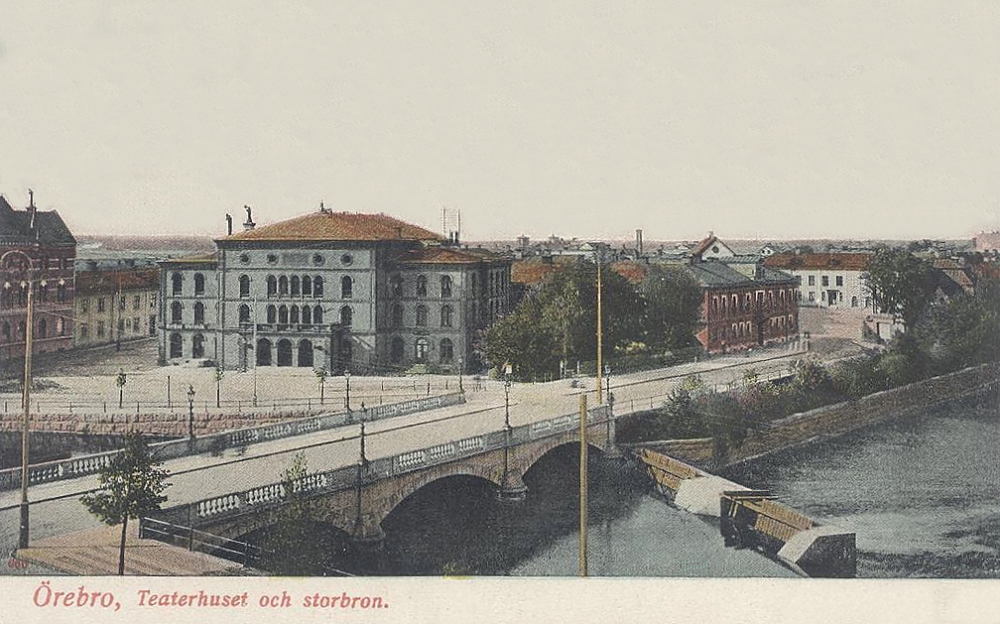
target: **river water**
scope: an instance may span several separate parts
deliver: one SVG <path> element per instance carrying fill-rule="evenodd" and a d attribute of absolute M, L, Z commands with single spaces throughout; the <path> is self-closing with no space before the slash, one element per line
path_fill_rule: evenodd
<path fill-rule="evenodd" d="M 748 486 L 772 490 L 784 502 L 825 523 L 831 523 L 857 533 L 858 577 L 1000 578 L 1000 413 L 995 402 L 957 404 L 912 418 L 898 420 L 840 438 L 779 453 L 728 472 L 725 476 Z"/>

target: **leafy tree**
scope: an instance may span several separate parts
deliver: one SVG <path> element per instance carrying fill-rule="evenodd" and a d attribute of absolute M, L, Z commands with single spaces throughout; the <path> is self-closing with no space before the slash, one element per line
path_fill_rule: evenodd
<path fill-rule="evenodd" d="M 679 267 L 651 265 L 640 285 L 640 292 L 645 302 L 645 315 L 644 324 L 646 343 L 653 347 L 672 349 L 687 347 L 697 343 L 694 334 L 699 322 L 702 294 L 698 282 L 686 271 Z"/>
<path fill-rule="evenodd" d="M 916 257 L 910 252 L 897 249 L 887 249 L 877 251 L 868 266 L 869 283 L 877 308 L 882 312 L 900 316 L 907 328 L 912 327 L 920 316 L 931 304 L 935 287 L 933 267 L 927 262 Z"/>
<path fill-rule="evenodd" d="M 161 464 L 153 459 L 143 435 L 136 431 L 130 431 L 124 437 L 124 448 L 99 473 L 100 491 L 82 496 L 81 501 L 91 513 L 110 526 L 122 524 L 118 575 L 124 575 L 126 534 L 129 519 L 136 519 L 160 508 L 160 504 L 168 499 L 161 493 L 170 485 L 165 482 L 168 472 L 157 467 Z"/>
<path fill-rule="evenodd" d="M 560 347 L 557 335 L 551 327 L 543 325 L 539 320 L 542 316 L 542 304 L 534 297 L 524 299 L 514 312 L 495 324 L 489 331 L 483 344 L 488 360 L 496 366 L 501 366 L 507 362 L 513 363 L 514 375 L 520 379 L 531 378 L 558 371 Z"/>
<path fill-rule="evenodd" d="M 705 420 L 696 405 L 695 396 L 691 390 L 680 385 L 672 390 L 656 418 L 656 428 L 661 432 L 656 437 L 665 438 L 676 438 L 680 439 L 701 437 L 709 435 Z"/>
<path fill-rule="evenodd" d="M 978 284 L 975 296 L 954 298 L 944 305 L 934 307 L 919 322 L 913 331 L 914 337 L 920 348 L 930 360 L 935 372 L 942 372 L 1000 359 L 1000 284 L 996 280 L 984 279 Z"/>

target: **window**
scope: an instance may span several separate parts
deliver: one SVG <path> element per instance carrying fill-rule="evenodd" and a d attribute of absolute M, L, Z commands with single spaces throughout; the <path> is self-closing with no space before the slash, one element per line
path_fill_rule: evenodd
<path fill-rule="evenodd" d="M 136 294 L 133 298 L 133 310 L 137 310 L 140 308 L 141 302 L 141 296 L 137 295 Z"/>
<path fill-rule="evenodd" d="M 401 297 L 403 290 L 403 283 L 402 278 L 398 275 L 393 275 L 390 279 L 390 292 L 393 297 Z"/>
<path fill-rule="evenodd" d="M 827 276 L 822 276 L 821 278 L 821 282 L 823 287 L 829 286 L 829 277 Z"/>
<path fill-rule="evenodd" d="M 416 284 L 416 296 L 421 297 L 426 297 L 427 293 L 427 279 L 425 275 L 421 275 L 417 277 Z"/>
<path fill-rule="evenodd" d="M 416 325 L 419 327 L 425 327 L 427 324 L 427 307 L 423 305 L 419 305 L 416 309 Z"/>
<path fill-rule="evenodd" d="M 66 288 L 65 284 L 61 282 L 57 285 L 57 301 L 63 304 L 66 300 Z"/>
<path fill-rule="evenodd" d="M 353 294 L 353 279 L 349 276 L 344 276 L 341 280 L 341 299 L 347 299 L 352 298 Z"/>
<path fill-rule="evenodd" d="M 278 324 L 288 324 L 289 320 L 288 308 L 284 304 L 278 308 Z"/>
<path fill-rule="evenodd" d="M 239 278 L 239 296 L 242 298 L 246 298 L 250 296 L 250 287 L 251 281 L 249 275 L 241 275 Z"/>
<path fill-rule="evenodd" d="M 350 254 L 343 254 L 340 260 L 343 266 L 350 266 L 353 262 L 353 256 Z"/>
<path fill-rule="evenodd" d="M 302 323 L 306 325 L 312 325 L 312 309 L 308 306 L 304 306 L 302 309 Z"/>
<path fill-rule="evenodd" d="M 126 310 L 126 296 L 123 295 L 119 297 L 119 310 L 123 311 Z"/>
<path fill-rule="evenodd" d="M 808 294 L 808 301 L 815 301 L 815 292 L 811 291 Z"/>
<path fill-rule="evenodd" d="M 852 307 L 858 307 L 858 297 L 856 296 L 852 296 L 851 303 Z"/>
<path fill-rule="evenodd" d="M 105 321 L 98 321 L 97 328 L 97 334 L 99 338 L 105 336 Z M 179 336 L 178 334 L 174 334 L 174 336 Z M 178 356 L 170 356 L 173 357 L 180 357 Z"/>
<path fill-rule="evenodd" d="M 183 343 L 181 334 L 175 333 L 170 335 L 169 346 L 169 358 L 178 358 L 182 357 L 182 347 Z M 99 323 L 98 332 L 99 336 L 103 336 L 103 323 Z"/>
<path fill-rule="evenodd" d="M 440 364 L 451 364 L 453 360 L 453 344 L 451 340 L 447 338 L 441 340 L 440 345 Z"/>
<path fill-rule="evenodd" d="M 325 262 L 325 258 L 323 255 L 319 254 L 314 254 L 312 259 L 314 264 L 318 266 L 323 265 Z"/>
<path fill-rule="evenodd" d="M 836 286 L 842 286 L 844 285 L 843 280 L 843 276 L 836 276 L 835 281 Z"/>
<path fill-rule="evenodd" d="M 297 276 L 292 276 L 290 282 L 290 294 L 293 296 L 299 296 L 300 292 L 300 278 Z"/>
<path fill-rule="evenodd" d="M 291 341 L 287 339 L 280 339 L 277 344 L 277 366 L 292 366 L 293 362 L 292 355 L 292 348 Z"/>
<path fill-rule="evenodd" d="M 815 276 L 813 275 L 809 275 L 808 278 L 808 285 L 811 286 L 815 286 Z"/>
<path fill-rule="evenodd" d="M 399 337 L 394 337 L 391 342 L 390 357 L 390 361 L 394 364 L 400 364 L 402 361 L 405 348 L 405 343 L 403 339 Z"/>
<path fill-rule="evenodd" d="M 205 279 L 204 275 L 200 273 L 196 273 L 194 277 L 195 291 L 195 295 L 198 296 L 204 295 L 205 291 Z"/>
<path fill-rule="evenodd" d="M 444 305 L 441 310 L 441 327 L 452 327 L 453 319 L 453 308 L 448 305 Z"/>
<path fill-rule="evenodd" d="M 283 296 L 288 295 L 289 289 L 288 277 L 283 275 L 278 278 L 278 292 L 279 296 Z"/>
<path fill-rule="evenodd" d="M 416 340 L 414 354 L 416 362 L 421 363 L 426 362 L 428 351 L 428 339 L 420 337 Z"/>
<path fill-rule="evenodd" d="M 442 298 L 450 298 L 452 295 L 452 281 L 451 277 L 446 275 L 447 276 L 442 276 L 440 281 L 441 285 L 441 294 Z"/>
<path fill-rule="evenodd" d="M 239 256 L 240 263 L 245 264 L 249 264 L 250 262 L 250 258 L 249 254 L 244 253 Z"/>
<path fill-rule="evenodd" d="M 297 361 L 296 363 L 298 367 L 312 367 L 314 362 L 314 354 L 313 345 L 311 341 L 307 339 L 303 339 L 298 346 Z"/>
<path fill-rule="evenodd" d="M 267 287 L 266 285 L 267 292 L 267 296 L 271 297 L 277 294 L 277 278 L 273 275 L 269 275 L 266 279 Z"/>
<path fill-rule="evenodd" d="M 272 324 L 277 323 L 277 310 L 276 306 L 272 305 L 268 305 L 266 313 L 267 323 Z"/>
<path fill-rule="evenodd" d="M 172 294 L 176 296 L 182 294 L 182 277 L 180 273 L 173 273 L 171 277 L 172 287 Z"/>
<path fill-rule="evenodd" d="M 312 278 L 307 275 L 302 277 L 302 281 L 301 285 L 302 289 L 302 294 L 305 296 L 312 296 Z"/>
<path fill-rule="evenodd" d="M 81 313 L 87 313 L 89 310 L 89 300 L 85 299 L 81 299 L 79 305 L 79 309 Z"/>
<path fill-rule="evenodd" d="M 323 310 L 321 306 L 317 305 L 313 307 L 313 323 L 317 325 L 323 324 Z"/>
<path fill-rule="evenodd" d="M 171 323 L 178 324 L 182 323 L 182 304 L 179 302 L 175 302 L 171 304 Z"/>
<path fill-rule="evenodd" d="M 320 276 L 316 276 L 313 280 L 313 295 L 318 298 L 323 297 L 323 278 Z"/>
<path fill-rule="evenodd" d="M 340 322 L 343 326 L 347 327 L 351 326 L 353 318 L 353 309 L 349 306 L 343 306 L 340 311 Z"/>
<path fill-rule="evenodd" d="M 289 314 L 289 322 L 292 324 L 299 324 L 299 307 L 295 305 L 290 307 Z"/>
<path fill-rule="evenodd" d="M 247 304 L 242 304 L 239 308 L 239 325 L 245 325 L 250 323 L 250 308 Z"/>
<path fill-rule="evenodd" d="M 204 324 L 205 321 L 204 316 L 204 306 L 201 302 L 197 302 L 194 306 L 194 324 Z"/>
<path fill-rule="evenodd" d="M 81 323 L 79 327 L 79 333 L 80 337 L 84 339 L 88 338 L 89 328 L 87 323 Z M 6 323 L 4 326 L 5 339 L 7 338 L 5 334 L 9 334 L 9 327 Z"/>
<path fill-rule="evenodd" d="M 258 340 L 256 347 L 256 364 L 259 366 L 268 366 L 272 365 L 271 342 L 267 339 L 262 338 Z"/>
<path fill-rule="evenodd" d="M 403 323 L 403 306 L 397 304 L 392 307 L 391 314 L 391 323 L 392 327 L 397 328 L 402 327 Z"/>

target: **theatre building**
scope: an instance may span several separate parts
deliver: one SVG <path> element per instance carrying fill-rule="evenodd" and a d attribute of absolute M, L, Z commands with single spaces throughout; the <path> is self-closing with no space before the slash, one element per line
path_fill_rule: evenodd
<path fill-rule="evenodd" d="M 332 372 L 376 373 L 402 371 L 420 363 L 429 370 L 456 371 L 470 363 L 479 331 L 507 312 L 509 302 L 510 260 L 484 250 L 462 248 L 455 233 L 447 238 L 383 214 L 336 213 L 321 206 L 321 210 L 258 228 L 249 209 L 243 231 L 215 240 L 217 250 L 212 255 L 161 262 L 160 358 L 163 363 L 206 359 L 232 370 L 257 366 L 323 367 Z"/>

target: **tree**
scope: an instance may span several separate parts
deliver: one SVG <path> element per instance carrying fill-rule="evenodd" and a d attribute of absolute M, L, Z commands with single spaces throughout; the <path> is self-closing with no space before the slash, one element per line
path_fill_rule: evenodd
<path fill-rule="evenodd" d="M 899 316 L 907 328 L 912 327 L 917 320 L 931 304 L 935 288 L 934 269 L 929 263 L 916 257 L 912 253 L 897 249 L 884 249 L 876 252 L 868 267 L 868 282 L 877 308 L 882 312 Z"/>
<path fill-rule="evenodd" d="M 698 283 L 688 272 L 679 267 L 651 265 L 640 285 L 640 291 L 645 303 L 645 313 L 644 326 L 646 343 L 652 347 L 664 349 L 673 349 L 691 346 L 696 343 L 695 334 L 699 321 L 702 293 Z"/>
<path fill-rule="evenodd" d="M 160 508 L 160 504 L 168 499 L 161 493 L 170 485 L 165 482 L 168 472 L 157 467 L 161 464 L 152 458 L 145 439 L 140 432 L 130 431 L 124 435 L 124 449 L 99 471 L 99 492 L 82 496 L 81 501 L 93 515 L 109 526 L 122 525 L 119 555 L 119 575 L 124 575 L 126 533 L 129 519 L 136 519 Z"/>
<path fill-rule="evenodd" d="M 283 498 L 274 523 L 261 540 L 263 565 L 268 571 L 281 575 L 302 575 L 321 574 L 324 568 L 324 558 L 327 554 L 326 544 L 321 544 L 321 536 L 312 515 L 311 504 L 303 494 L 301 485 L 308 474 L 307 462 L 304 454 L 300 452 L 293 457 L 292 464 L 283 472 L 282 479 Z"/>

